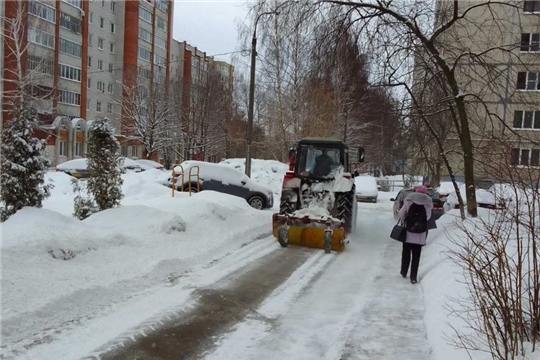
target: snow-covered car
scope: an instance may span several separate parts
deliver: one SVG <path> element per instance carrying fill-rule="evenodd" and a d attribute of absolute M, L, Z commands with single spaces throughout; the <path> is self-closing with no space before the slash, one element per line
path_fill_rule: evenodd
<path fill-rule="evenodd" d="M 378 196 L 378 186 L 376 181 L 373 176 L 365 175 L 360 175 L 354 178 L 356 190 L 356 197 L 357 201 L 367 201 L 376 203 Z"/>
<path fill-rule="evenodd" d="M 56 171 L 60 171 L 72 176 L 76 178 L 88 178 L 89 176 L 87 158 L 78 158 L 76 159 L 70 160 L 62 163 L 56 166 Z M 138 172 L 142 171 L 141 166 L 134 160 L 127 158 L 123 157 L 123 162 L 121 166 L 121 172 L 131 171 Z"/>
<path fill-rule="evenodd" d="M 158 162 L 152 160 L 144 159 L 135 159 L 135 160 L 139 165 L 143 171 L 152 169 L 163 170 L 165 169 L 163 165 Z"/>
<path fill-rule="evenodd" d="M 496 196 L 492 193 L 486 190 L 482 189 L 476 189 L 476 196 L 477 206 L 481 208 L 486 208 L 496 210 L 505 208 L 504 202 L 497 200 Z M 448 211 L 452 209 L 459 209 L 460 207 L 458 199 L 456 193 L 452 191 L 447 197 L 444 206 L 445 211 Z M 464 184 L 459 187 L 459 189 L 465 206 L 466 204 L 466 195 L 465 197 L 466 188 Z"/>
<path fill-rule="evenodd" d="M 449 196 L 448 195 L 454 192 L 455 192 L 454 186 L 452 181 L 443 181 L 436 190 L 439 194 L 441 199 L 445 199 Z M 460 186 L 464 184 L 460 182 L 457 182 L 458 186 Z"/>
<path fill-rule="evenodd" d="M 174 169 L 176 174 L 176 189 L 187 191 L 190 187 L 192 192 L 210 190 L 224 193 L 243 198 L 247 201 L 249 205 L 256 209 L 272 208 L 274 203 L 272 190 L 262 185 L 257 183 L 241 172 L 226 165 L 197 161 L 186 161 L 181 164 L 183 168 L 183 177 L 182 170 L 179 165 Z M 171 178 L 169 178 L 167 182 L 163 182 L 163 185 L 170 186 Z M 197 173 L 199 176 L 199 183 L 200 187 L 197 186 Z"/>

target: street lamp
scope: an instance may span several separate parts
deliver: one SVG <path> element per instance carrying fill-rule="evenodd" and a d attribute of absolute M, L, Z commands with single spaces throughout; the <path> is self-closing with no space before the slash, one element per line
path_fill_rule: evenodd
<path fill-rule="evenodd" d="M 251 150 L 253 131 L 253 116 L 254 98 L 255 76 L 256 54 L 256 48 L 257 40 L 256 36 L 257 24 L 261 16 L 266 15 L 272 14 L 276 15 L 280 14 L 276 11 L 269 11 L 261 13 L 257 17 L 254 26 L 254 30 L 252 40 L 251 60 L 250 79 L 249 99 L 248 110 L 247 138 L 246 155 L 246 159 L 245 172 L 248 177 L 252 176 L 251 175 L 251 166 L 252 154 Z"/>

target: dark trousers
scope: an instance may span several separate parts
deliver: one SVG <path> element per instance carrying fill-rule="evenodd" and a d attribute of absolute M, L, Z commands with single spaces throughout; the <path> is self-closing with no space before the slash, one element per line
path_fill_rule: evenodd
<path fill-rule="evenodd" d="M 404 242 L 403 245 L 402 255 L 401 262 L 401 274 L 405 276 L 408 272 L 410 262 L 411 264 L 411 269 L 410 278 L 416 280 L 417 276 L 420 259 L 422 247 L 422 245 L 412 244 Z M 411 252 L 412 254 L 412 264 L 411 261 Z"/>

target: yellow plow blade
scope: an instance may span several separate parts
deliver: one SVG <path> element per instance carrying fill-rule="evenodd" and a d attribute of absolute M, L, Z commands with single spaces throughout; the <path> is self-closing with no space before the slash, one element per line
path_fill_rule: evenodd
<path fill-rule="evenodd" d="M 301 220 L 295 221 L 289 221 L 287 234 L 288 236 L 288 244 L 313 248 L 325 249 L 325 233 L 329 227 L 323 224 L 315 222 L 306 222 Z M 344 240 L 346 236 L 346 232 L 341 224 L 333 224 L 331 231 L 331 250 L 336 251 L 343 251 L 345 246 L 344 244 Z M 273 233 L 276 238 L 278 238 L 280 230 L 284 226 L 287 230 L 287 222 L 282 219 L 280 214 L 279 216 L 274 216 L 273 227 Z"/>

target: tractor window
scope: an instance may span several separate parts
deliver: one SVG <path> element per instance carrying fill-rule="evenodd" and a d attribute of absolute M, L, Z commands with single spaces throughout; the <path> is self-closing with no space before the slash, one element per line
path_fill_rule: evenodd
<path fill-rule="evenodd" d="M 340 149 L 338 148 L 317 147 L 311 146 L 301 146 L 299 150 L 298 168 L 298 172 L 301 176 L 325 178 L 333 177 L 333 170 L 334 170 L 341 165 L 340 154 Z"/>

